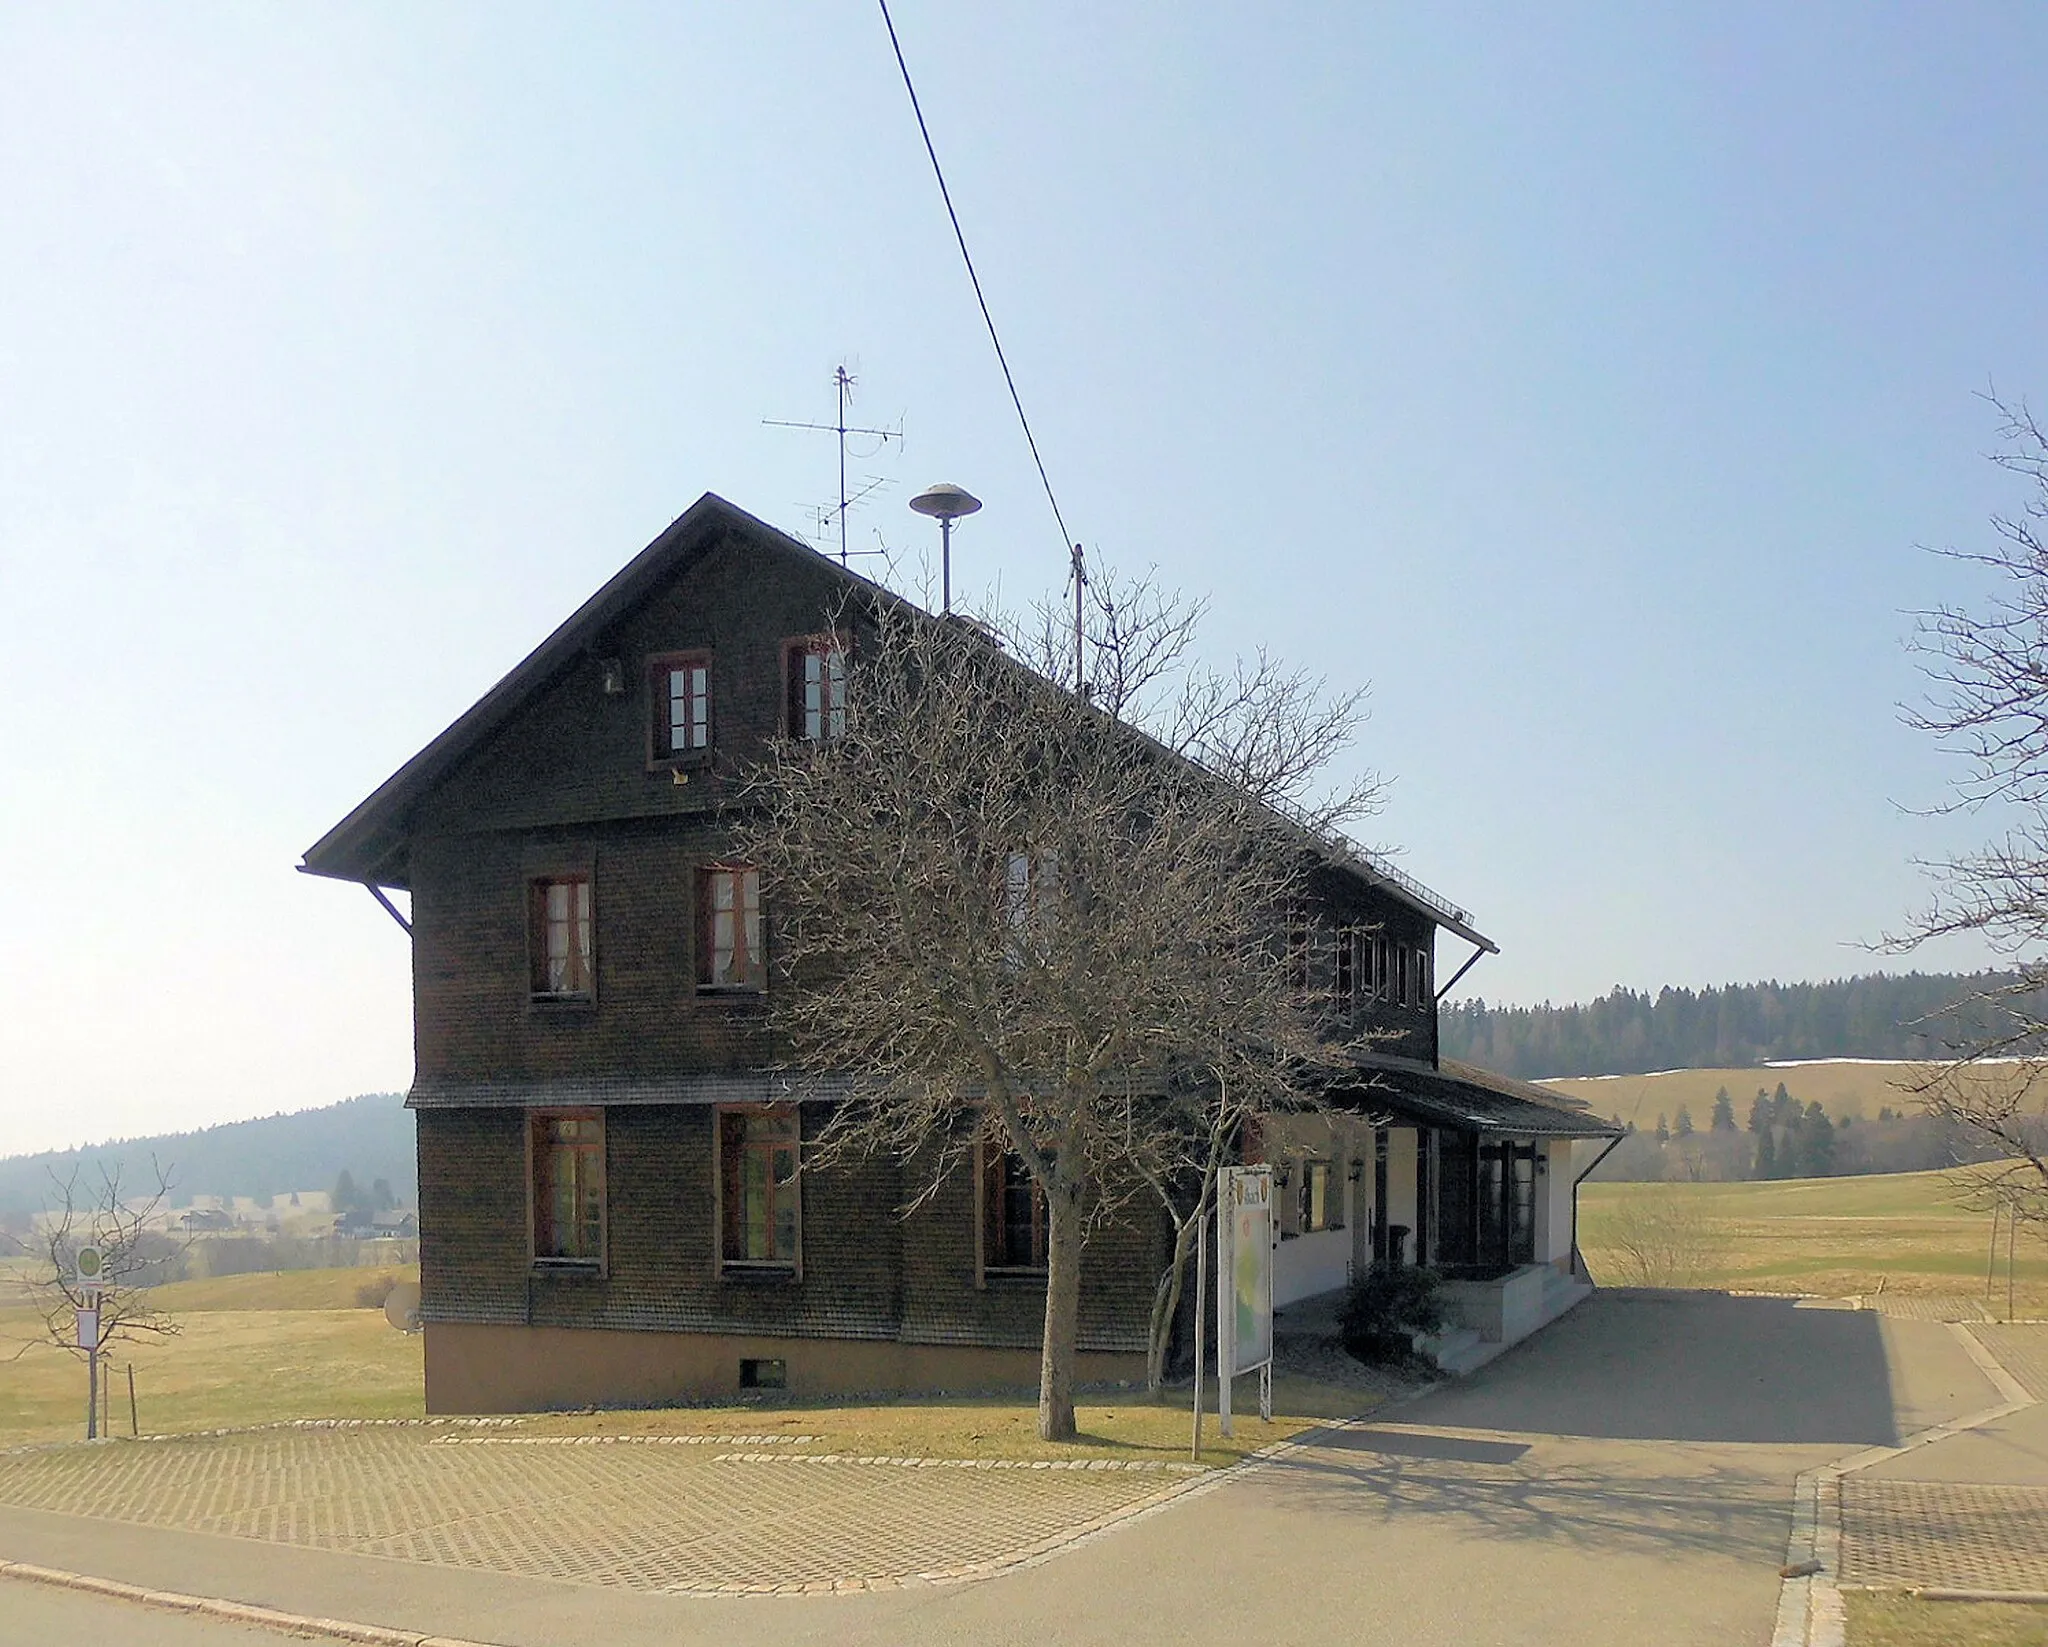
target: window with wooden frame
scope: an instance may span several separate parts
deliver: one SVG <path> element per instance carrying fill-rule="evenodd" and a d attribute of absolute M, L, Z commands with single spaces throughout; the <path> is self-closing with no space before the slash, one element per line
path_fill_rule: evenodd
<path fill-rule="evenodd" d="M 531 997 L 543 1001 L 589 1001 L 594 995 L 592 878 L 588 873 L 566 873 L 533 878 L 528 884 L 528 943 Z"/>
<path fill-rule="evenodd" d="M 1412 1005 L 1411 986 L 1411 949 L 1407 944 L 1398 943 L 1393 946 L 1394 976 L 1394 998 L 1399 1006 L 1408 1007 Z"/>
<path fill-rule="evenodd" d="M 717 1112 L 720 1216 L 720 1261 L 727 1268 L 797 1273 L 801 1250 L 800 1161 L 801 1127 L 799 1107 L 792 1105 L 722 1109 Z"/>
<path fill-rule="evenodd" d="M 599 1268 L 604 1260 L 605 1218 L 605 1149 L 602 1111 L 540 1111 L 529 1116 L 532 1252 L 534 1263 Z"/>
<path fill-rule="evenodd" d="M 1371 939 L 1371 952 L 1373 957 L 1372 978 L 1372 992 L 1376 1000 L 1386 1001 L 1391 998 L 1391 945 L 1383 932 Z"/>
<path fill-rule="evenodd" d="M 833 741 L 845 735 L 847 704 L 847 647 L 842 637 L 828 634 L 789 641 L 785 648 L 788 735 L 794 739 L 817 742 Z"/>
<path fill-rule="evenodd" d="M 1330 1187 L 1330 1164 L 1327 1160 L 1311 1160 L 1303 1161 L 1298 1192 L 1296 1230 L 1302 1234 L 1318 1232 L 1332 1227 Z"/>
<path fill-rule="evenodd" d="M 650 660 L 648 672 L 650 719 L 650 764 L 672 764 L 708 755 L 711 744 L 710 654 L 701 651 L 662 654 Z"/>
<path fill-rule="evenodd" d="M 1344 925 L 1339 928 L 1336 937 L 1335 964 L 1335 991 L 1339 1010 L 1347 1014 L 1355 1010 L 1361 989 L 1360 965 L 1361 933 L 1356 926 Z"/>
<path fill-rule="evenodd" d="M 1415 949 L 1413 963 L 1415 1005 L 1426 1009 L 1434 1004 L 1432 987 L 1433 955 L 1429 947 L 1425 945 Z"/>
<path fill-rule="evenodd" d="M 1310 923 L 1307 902 L 1301 899 L 1289 899 L 1285 910 L 1285 958 L 1287 982 L 1295 990 L 1306 990 L 1309 984 L 1310 968 Z"/>
<path fill-rule="evenodd" d="M 982 1231 L 981 1257 L 983 1272 L 991 1274 L 1044 1274 L 1047 1267 L 1048 1217 L 1046 1195 L 1020 1156 L 985 1141 L 981 1147 L 979 1193 Z"/>
<path fill-rule="evenodd" d="M 698 889 L 697 988 L 703 992 L 760 993 L 766 988 L 766 971 L 759 871 L 747 865 L 711 865 L 700 871 Z"/>
<path fill-rule="evenodd" d="M 1006 857 L 1003 902 L 1006 962 L 1013 968 L 1022 967 L 1028 960 L 1043 959 L 1051 939 L 1051 931 L 1062 892 L 1060 857 L 1055 849 L 1035 849 L 1009 853 Z"/>

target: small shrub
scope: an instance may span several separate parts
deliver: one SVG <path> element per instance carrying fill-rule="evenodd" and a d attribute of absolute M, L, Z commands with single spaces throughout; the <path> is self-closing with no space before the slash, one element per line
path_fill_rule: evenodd
<path fill-rule="evenodd" d="M 1441 1278 L 1432 1270 L 1378 1261 L 1355 1279 L 1340 1322 L 1345 1348 L 1356 1358 L 1364 1362 L 1397 1363 L 1412 1357 L 1412 1340 L 1417 1333 L 1436 1333 L 1446 1324 L 1447 1314 L 1441 1296 Z"/>
<path fill-rule="evenodd" d="M 354 1294 L 356 1307 L 364 1309 L 382 1309 L 395 1283 L 395 1278 L 387 1272 L 379 1272 L 358 1285 Z"/>
<path fill-rule="evenodd" d="M 1675 1186 L 1632 1188 L 1590 1212 L 1582 1240 L 1590 1266 L 1603 1284 L 1656 1288 L 1696 1287 L 1713 1266 L 1714 1232 L 1705 1206 L 1688 1187 Z"/>

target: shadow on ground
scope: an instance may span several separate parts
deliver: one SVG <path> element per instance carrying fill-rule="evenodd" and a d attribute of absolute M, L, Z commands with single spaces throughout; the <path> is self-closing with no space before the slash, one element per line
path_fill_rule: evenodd
<path fill-rule="evenodd" d="M 1337 1449 L 1319 1447 L 1294 1455 L 1275 1468 L 1282 1475 L 1277 1487 L 1293 1507 L 1311 1512 L 1391 1521 L 1424 1517 L 1491 1538 L 1530 1541 L 1597 1554 L 1643 1553 L 1679 1557 L 1708 1553 L 1775 1562 L 1781 1559 L 1790 1511 L 1786 1483 L 1766 1473 L 1689 1458 L 1661 1474 L 1628 1474 L 1596 1464 L 1566 1464 L 1551 1459 L 1536 1467 L 1416 1456 L 1406 1448 L 1346 1456 Z"/>
<path fill-rule="evenodd" d="M 1603 1290 L 1550 1327 L 1477 1373 L 1416 1403 L 1402 1417 L 1420 1425 L 1615 1439 L 1795 1445 L 1890 1445 L 1898 1443 L 1892 1385 L 1878 1314 L 1869 1311 L 1814 1306 L 1799 1300 L 1733 1296 L 1724 1293 Z"/>

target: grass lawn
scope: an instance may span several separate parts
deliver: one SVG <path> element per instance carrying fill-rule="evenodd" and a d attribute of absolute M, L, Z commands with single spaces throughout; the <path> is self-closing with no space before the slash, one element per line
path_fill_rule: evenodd
<path fill-rule="evenodd" d="M 2048 1647 L 2048 1608 L 2012 1603 L 1931 1602 L 1896 1594 L 1849 1591 L 1845 1593 L 1848 1647 Z"/>
<path fill-rule="evenodd" d="M 1059 1445 L 1038 1440 L 1036 1400 L 1022 1397 L 961 1397 L 867 1404 L 799 1402 L 536 1416 L 521 1428 L 524 1434 L 787 1434 L 819 1437 L 812 1450 L 884 1455 L 965 1458 L 1062 1459 L 1080 1457 L 1189 1461 L 1192 1417 L 1190 1392 L 1183 1388 L 1156 1405 L 1139 1393 L 1084 1397 L 1077 1405 L 1078 1442 Z M 1283 1376 L 1275 1381 L 1273 1421 L 1258 1419 L 1257 1376 L 1246 1376 L 1234 1385 L 1234 1436 L 1227 1440 L 1218 1433 L 1213 1380 L 1207 1391 L 1201 1463 L 1224 1466 L 1326 1420 L 1355 1416 L 1379 1403 L 1372 1392 Z"/>
<path fill-rule="evenodd" d="M 2006 1240 L 2000 1235 L 1996 1282 L 1987 1290 L 1985 1279 L 1991 1229 L 1989 1214 L 1965 1209 L 1963 1180 L 1945 1171 L 1906 1174 L 1726 1184 L 1588 1184 L 1581 1189 L 1580 1242 L 1594 1278 L 1611 1284 L 1620 1278 L 1617 1254 L 1604 1237 L 1631 1204 L 1645 1198 L 1688 1209 L 1698 1218 L 1695 1285 L 1743 1290 L 1807 1292 L 1839 1296 L 1886 1291 L 1971 1297 L 1999 1316 L 2006 1306 Z M 2013 1267 L 2015 1312 L 2022 1316 L 2048 1315 L 2048 1247 L 2037 1232 L 2021 1231 Z"/>
<path fill-rule="evenodd" d="M 128 1434 L 126 1367 L 135 1367 L 140 1422 L 144 1433 L 175 1433 L 304 1418 L 391 1418 L 423 1415 L 422 1338 L 396 1333 L 369 1302 L 415 1271 L 335 1269 L 224 1277 L 165 1285 L 155 1298 L 184 1328 L 170 1342 L 118 1345 L 110 1353 L 114 1390 L 112 1434 Z M 1036 1402 L 1028 1398 L 971 1398 L 856 1404 L 748 1401 L 725 1406 L 533 1416 L 521 1429 L 531 1434 L 803 1434 L 821 1438 L 810 1450 L 932 1457 L 1187 1459 L 1191 1428 L 1190 1393 L 1183 1389 L 1166 1403 L 1152 1404 L 1138 1395 L 1085 1399 L 1078 1413 L 1081 1440 L 1056 1446 L 1036 1440 Z M 14 1361 L 0 1360 L 0 1446 L 73 1439 L 83 1434 L 85 1370 L 80 1359 L 35 1338 L 40 1323 L 26 1308 L 0 1306 L 0 1356 L 23 1347 Z M 1329 1418 L 1354 1416 L 1376 1404 L 1371 1391 L 1286 1376 L 1276 1381 L 1274 1421 L 1257 1419 L 1256 1377 L 1238 1382 L 1234 1438 L 1225 1442 L 1217 1432 L 1211 1383 L 1201 1462 L 1222 1465 Z"/>

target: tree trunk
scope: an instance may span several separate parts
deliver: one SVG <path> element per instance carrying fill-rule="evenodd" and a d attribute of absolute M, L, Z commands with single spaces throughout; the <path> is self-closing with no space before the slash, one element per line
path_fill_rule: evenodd
<path fill-rule="evenodd" d="M 1187 1256 L 1200 1222 L 1202 1212 L 1199 1208 L 1186 1219 L 1176 1219 L 1174 1244 L 1168 1266 L 1156 1285 L 1150 1324 L 1147 1371 L 1147 1393 L 1156 1400 L 1163 1388 L 1166 1358 L 1171 1344 L 1174 1323 L 1182 1295 Z M 1197 1331 L 1201 1328 L 1198 1310 Z"/>
<path fill-rule="evenodd" d="M 1071 1441 L 1076 1435 L 1074 1397 L 1082 1234 L 1079 1188 L 1047 1187 L 1047 1287 L 1042 1349 L 1038 1434 L 1042 1440 Z"/>

